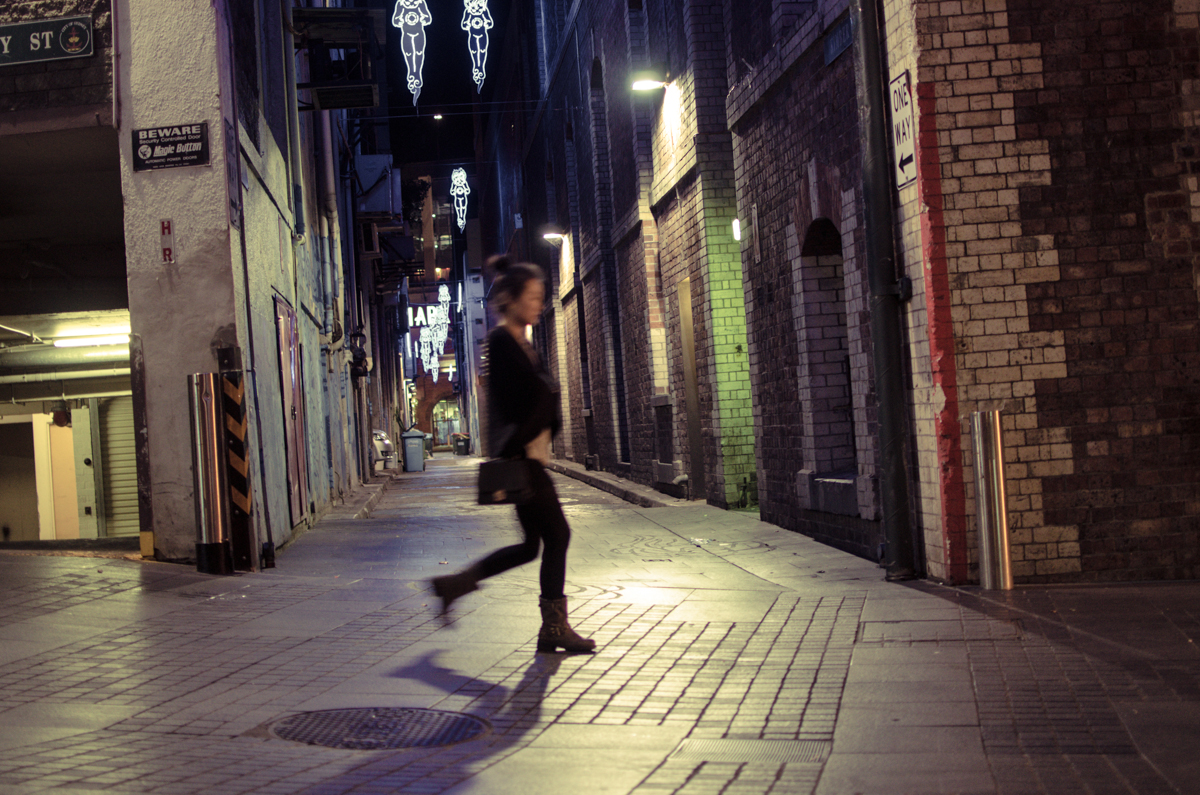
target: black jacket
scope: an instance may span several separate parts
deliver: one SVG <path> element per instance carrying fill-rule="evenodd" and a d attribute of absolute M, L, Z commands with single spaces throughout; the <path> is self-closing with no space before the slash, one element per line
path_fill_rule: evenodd
<path fill-rule="evenodd" d="M 558 388 L 541 363 L 535 365 L 525 350 L 506 327 L 500 326 L 490 332 L 488 338 L 488 416 L 489 455 L 503 457 L 523 456 L 526 445 L 548 427 L 555 436 L 561 427 Z"/>

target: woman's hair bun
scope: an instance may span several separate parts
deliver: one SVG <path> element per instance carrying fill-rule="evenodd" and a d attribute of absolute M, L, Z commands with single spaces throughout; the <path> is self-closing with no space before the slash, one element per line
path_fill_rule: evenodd
<path fill-rule="evenodd" d="M 503 274 L 509 269 L 512 263 L 510 259 L 507 255 L 495 255 L 490 257 L 487 264 L 492 269 L 498 274 Z"/>

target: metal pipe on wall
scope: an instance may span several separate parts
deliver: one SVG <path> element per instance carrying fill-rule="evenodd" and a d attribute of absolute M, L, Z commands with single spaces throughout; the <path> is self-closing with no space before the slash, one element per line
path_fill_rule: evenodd
<path fill-rule="evenodd" d="M 232 574 L 234 570 L 233 560 L 230 506 L 225 437 L 225 421 L 221 393 L 221 377 L 219 373 L 199 373 L 188 376 L 189 395 L 192 423 L 192 448 L 197 532 L 196 553 L 198 571 L 211 574 Z"/>
<path fill-rule="evenodd" d="M 886 547 L 884 560 L 889 581 L 904 580 L 917 576 L 906 457 L 908 446 L 904 377 L 903 324 L 900 289 L 896 271 L 894 220 L 891 202 L 892 183 L 887 142 L 886 95 L 880 53 L 880 37 L 875 0 L 851 0 L 851 11 L 855 32 L 854 60 L 862 152 L 866 263 L 870 294 L 870 329 L 878 412 L 880 456 L 880 499 Z"/>
<path fill-rule="evenodd" d="M 0 350 L 0 368 L 23 366 L 37 366 L 73 364 L 80 365 L 97 364 L 122 361 L 128 362 L 130 357 L 129 344 L 109 345 L 73 348 L 55 348 L 51 346 L 34 347 L 30 346 L 23 349 Z"/>
<path fill-rule="evenodd" d="M 61 381 L 83 379 L 125 376 L 131 375 L 131 367 L 92 370 L 55 370 L 32 373 L 0 376 L 0 384 L 36 383 L 50 381 Z"/>
<path fill-rule="evenodd" d="M 980 580 L 983 588 L 997 590 L 1011 590 L 1013 586 L 1010 559 L 1005 480 L 1000 411 L 973 411 L 971 421 L 974 451 L 976 507 L 979 526 Z"/>
<path fill-rule="evenodd" d="M 293 25 L 292 0 L 280 0 L 284 19 L 285 74 L 288 120 L 288 138 L 289 176 L 291 180 L 294 224 L 294 233 L 297 238 L 305 235 L 306 223 L 303 202 L 303 188 L 299 146 L 299 115 L 296 84 L 294 27 Z"/>

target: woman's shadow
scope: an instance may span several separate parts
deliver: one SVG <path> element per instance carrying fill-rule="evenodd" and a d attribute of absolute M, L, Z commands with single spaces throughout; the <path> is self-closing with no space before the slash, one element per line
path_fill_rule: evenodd
<path fill-rule="evenodd" d="M 422 682 L 451 696 L 474 695 L 472 699 L 457 711 L 485 721 L 490 729 L 468 741 L 454 745 L 401 752 L 373 784 L 394 787 L 397 792 L 405 791 L 405 786 L 420 782 L 424 788 L 436 782 L 439 791 L 444 791 L 466 780 L 530 744 L 548 726 L 543 721 L 543 702 L 566 654 L 535 653 L 529 664 L 522 670 L 513 672 L 495 682 L 465 675 L 436 663 L 437 651 L 431 651 L 392 672 L 389 676 Z M 444 708 L 435 703 L 433 709 Z"/>

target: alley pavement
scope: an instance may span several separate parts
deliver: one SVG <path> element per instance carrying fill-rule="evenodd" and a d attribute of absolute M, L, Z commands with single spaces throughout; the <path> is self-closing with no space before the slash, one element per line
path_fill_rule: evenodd
<path fill-rule="evenodd" d="M 187 567 L 126 559 L 0 552 L 0 793 L 329 794 L 409 793 L 692 795 L 958 793 L 1200 793 L 1200 584 L 1194 582 L 1019 589 L 1008 593 L 886 581 L 878 566 L 742 514 L 679 501 L 561 464 L 554 476 L 573 530 L 567 589 L 574 626 L 599 644 L 595 655 L 539 654 L 534 649 L 539 620 L 536 563 L 493 578 L 442 620 L 426 582 L 520 536 L 511 508 L 474 505 L 475 458 L 438 455 L 423 473 L 394 473 L 279 552 L 276 569 L 227 577 L 202 575 Z"/>

